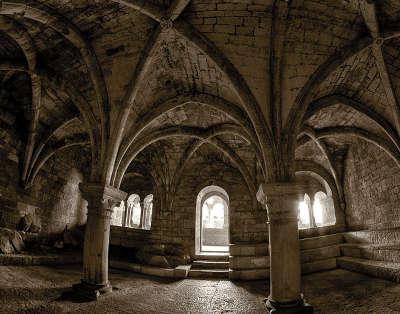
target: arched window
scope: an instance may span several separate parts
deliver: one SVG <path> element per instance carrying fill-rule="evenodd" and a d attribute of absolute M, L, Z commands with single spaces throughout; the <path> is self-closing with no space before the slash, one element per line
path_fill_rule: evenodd
<path fill-rule="evenodd" d="M 330 225 L 334 225 L 336 222 L 333 199 L 331 196 L 327 196 L 324 192 L 320 191 L 315 194 L 314 199 L 313 212 L 315 219 L 315 223 L 317 227 L 327 226 Z"/>
<path fill-rule="evenodd" d="M 306 229 L 311 228 L 322 227 L 332 225 L 336 223 L 334 204 L 332 196 L 328 196 L 325 192 L 320 191 L 315 194 L 313 200 L 305 193 L 304 200 L 299 203 L 298 212 L 298 225 L 299 229 Z"/>
<path fill-rule="evenodd" d="M 308 194 L 305 194 L 304 197 L 303 201 L 299 203 L 298 212 L 298 225 L 299 229 L 306 229 L 312 227 L 312 221 L 310 213 L 310 208 L 311 200 Z"/>
<path fill-rule="evenodd" d="M 136 194 L 133 194 L 128 198 L 127 203 L 127 207 L 125 221 L 125 226 L 127 227 L 136 228 L 140 227 L 141 217 L 141 211 L 142 213 L 140 202 L 140 196 Z"/>
<path fill-rule="evenodd" d="M 220 187 L 212 185 L 202 189 L 197 196 L 196 209 L 196 221 L 195 246 L 196 254 L 211 254 L 217 252 L 220 254 L 227 254 L 229 251 L 229 198 L 227 192 Z"/>
<path fill-rule="evenodd" d="M 118 207 L 114 207 L 111 220 L 111 225 L 119 226 L 123 226 L 123 218 L 125 210 L 125 203 L 123 200 Z"/>
<path fill-rule="evenodd" d="M 123 211 L 121 222 L 122 220 L 122 226 L 130 228 L 143 229 L 150 230 L 151 226 L 152 219 L 153 203 L 153 194 L 150 194 L 145 197 L 142 205 L 140 201 L 140 196 L 137 194 L 131 194 L 126 203 L 126 207 Z"/>
<path fill-rule="evenodd" d="M 143 229 L 150 230 L 151 226 L 152 215 L 153 205 L 153 194 L 150 194 L 146 196 L 143 203 L 143 207 L 144 211 L 142 219 L 143 219 L 143 224 L 142 222 Z"/>

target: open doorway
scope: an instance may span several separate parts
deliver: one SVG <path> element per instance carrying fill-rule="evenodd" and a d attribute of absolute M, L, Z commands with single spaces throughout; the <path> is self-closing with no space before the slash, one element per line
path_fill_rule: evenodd
<path fill-rule="evenodd" d="M 225 190 L 217 186 L 208 186 L 200 191 L 197 198 L 196 211 L 196 255 L 219 254 L 225 254 L 229 252 L 229 199 Z"/>

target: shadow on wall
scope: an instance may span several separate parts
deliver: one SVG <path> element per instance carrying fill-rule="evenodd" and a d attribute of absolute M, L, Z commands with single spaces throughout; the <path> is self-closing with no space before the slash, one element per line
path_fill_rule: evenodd
<path fill-rule="evenodd" d="M 9 187 L 10 194 L 7 190 L 0 195 L 0 205 L 7 204 L 2 208 L 0 220 L 0 227 L 5 227 L 15 229 L 20 222 L 21 218 L 28 215 L 33 221 L 34 225 L 39 226 L 41 233 L 48 234 L 57 234 L 62 233 L 67 225 L 70 230 L 77 226 L 85 225 L 86 221 L 87 202 L 83 199 L 79 190 L 79 184 L 83 179 L 82 174 L 76 169 L 72 167 L 65 177 L 60 177 L 52 175 L 48 172 L 42 171 L 38 176 L 33 186 L 27 190 L 22 190 L 18 185 L 18 181 L 12 182 L 16 185 L 13 188 L 14 194 Z"/>
<path fill-rule="evenodd" d="M 346 222 L 350 230 L 376 229 L 396 228 L 400 227 L 400 169 L 388 155 L 382 150 L 369 143 L 361 141 L 350 148 L 346 161 L 344 187 L 347 205 L 346 212 Z"/>

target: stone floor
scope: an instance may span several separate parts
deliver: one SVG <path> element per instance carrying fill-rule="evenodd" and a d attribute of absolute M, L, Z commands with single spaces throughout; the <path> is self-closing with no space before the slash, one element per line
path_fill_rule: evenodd
<path fill-rule="evenodd" d="M 194 280 L 188 279 L 180 281 L 161 279 L 119 271 L 111 270 L 110 277 L 116 289 L 113 294 L 104 297 L 97 302 L 77 303 L 61 297 L 62 293 L 68 290 L 72 283 L 78 282 L 80 275 L 80 269 L 74 266 L 54 267 L 14 267 L 0 266 L 0 313 L 160 313 L 265 313 L 262 301 L 267 292 L 267 282 L 261 281 L 255 282 L 237 283 L 221 280 Z M 400 313 L 400 285 L 388 281 L 372 278 L 362 275 L 342 270 L 335 270 L 327 272 L 308 275 L 303 278 L 304 292 L 307 297 L 315 307 L 317 313 Z"/>

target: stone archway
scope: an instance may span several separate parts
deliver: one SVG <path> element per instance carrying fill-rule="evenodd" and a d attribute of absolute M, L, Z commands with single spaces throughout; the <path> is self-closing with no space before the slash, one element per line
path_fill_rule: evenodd
<path fill-rule="evenodd" d="M 203 255 L 219 253 L 229 253 L 229 197 L 226 191 L 218 186 L 212 185 L 204 188 L 200 191 L 197 197 L 196 208 L 195 249 L 196 255 Z"/>

